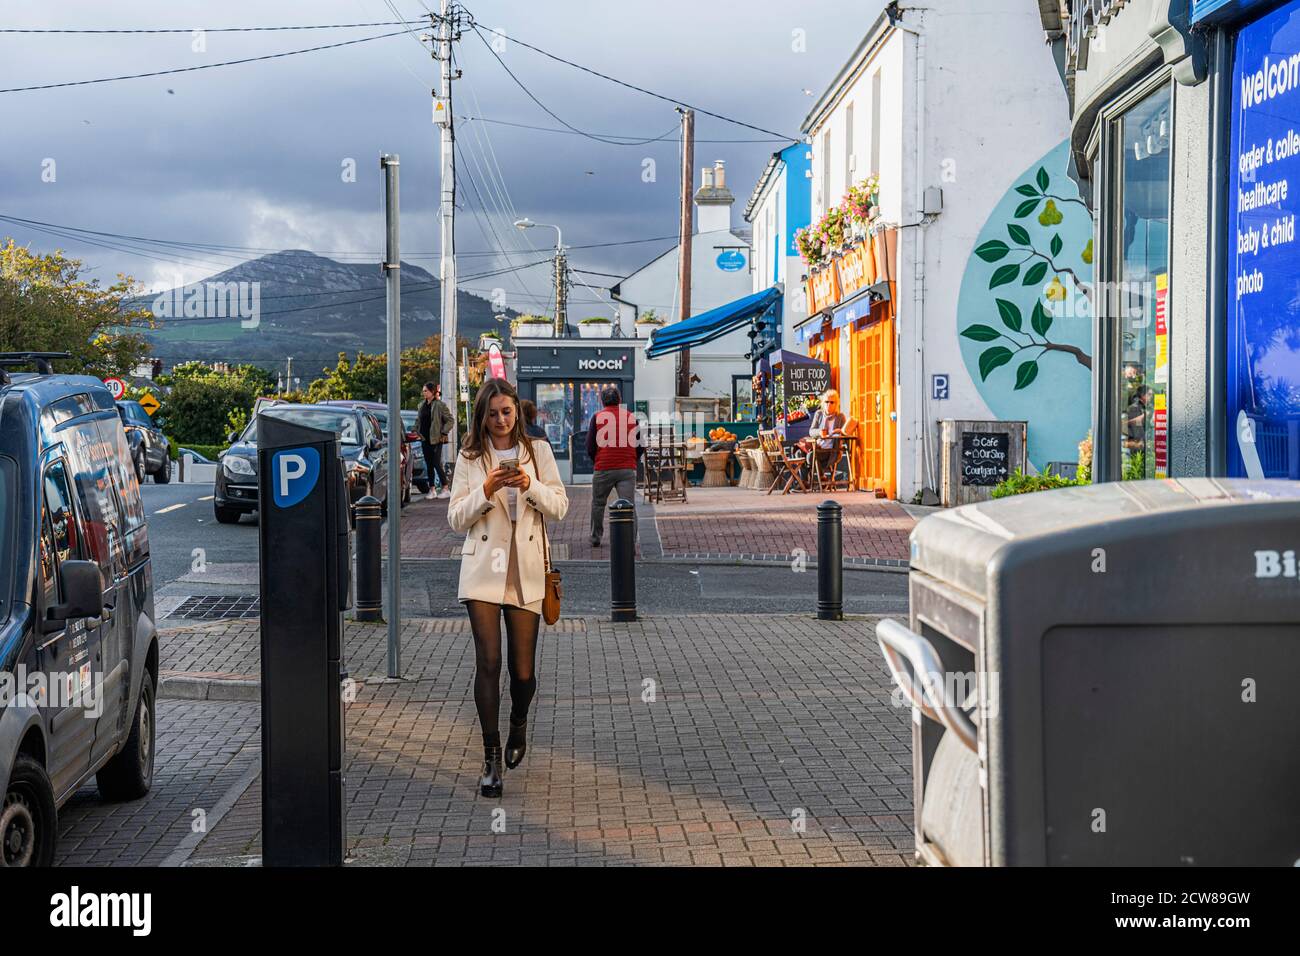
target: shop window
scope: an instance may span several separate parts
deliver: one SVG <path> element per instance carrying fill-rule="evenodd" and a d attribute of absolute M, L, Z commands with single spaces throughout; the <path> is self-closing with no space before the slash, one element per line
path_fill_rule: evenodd
<path fill-rule="evenodd" d="M 536 385 L 536 396 L 535 401 L 538 411 L 537 423 L 543 428 L 557 457 L 568 458 L 569 439 L 573 431 L 574 405 L 573 396 L 574 389 L 572 382 L 541 382 Z"/>
<path fill-rule="evenodd" d="M 1122 475 L 1124 479 L 1162 478 L 1167 476 L 1169 423 L 1169 261 L 1171 92 L 1165 85 L 1119 116 L 1117 134 L 1122 153 L 1117 162 L 1118 213 L 1111 226 L 1119 282 L 1114 292 L 1119 321 L 1118 404 Z"/>

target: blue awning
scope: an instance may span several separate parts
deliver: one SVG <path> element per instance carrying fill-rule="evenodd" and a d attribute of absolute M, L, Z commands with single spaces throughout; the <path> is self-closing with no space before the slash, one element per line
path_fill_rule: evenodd
<path fill-rule="evenodd" d="M 770 313 L 773 319 L 779 319 L 783 293 L 779 287 L 774 286 L 764 291 L 753 294 L 655 331 L 647 351 L 647 357 L 652 358 L 701 345 L 720 337 L 757 318 Z"/>
<path fill-rule="evenodd" d="M 869 317 L 874 305 L 889 298 L 887 282 L 881 282 L 863 290 L 832 310 L 832 329 L 839 329 L 850 324 L 856 320 Z"/>

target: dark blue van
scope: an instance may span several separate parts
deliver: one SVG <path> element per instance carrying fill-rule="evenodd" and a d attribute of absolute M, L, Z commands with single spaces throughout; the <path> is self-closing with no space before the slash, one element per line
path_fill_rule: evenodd
<path fill-rule="evenodd" d="M 148 534 L 136 476 L 121 419 L 106 387 L 96 378 L 54 374 L 51 353 L 0 353 L 0 795 L 0 849 L 4 865 L 50 865 L 54 856 L 58 808 L 94 776 L 101 795 L 108 800 L 136 799 L 149 792 L 153 777 L 158 652 Z M 24 363 L 37 366 L 35 374 L 10 371 Z"/>

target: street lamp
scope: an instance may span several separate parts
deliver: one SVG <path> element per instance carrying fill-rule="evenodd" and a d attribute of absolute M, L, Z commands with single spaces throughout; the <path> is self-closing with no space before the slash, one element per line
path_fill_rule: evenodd
<path fill-rule="evenodd" d="M 555 313 L 555 333 L 557 337 L 564 336 L 567 325 L 567 269 L 562 242 L 562 232 L 558 225 L 532 222 L 528 217 L 514 221 L 515 227 L 522 231 L 538 226 L 556 229 L 557 237 L 554 258 Z"/>

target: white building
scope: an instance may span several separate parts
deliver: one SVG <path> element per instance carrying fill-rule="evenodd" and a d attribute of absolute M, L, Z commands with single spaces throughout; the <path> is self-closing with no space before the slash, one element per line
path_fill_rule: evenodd
<path fill-rule="evenodd" d="M 753 237 L 753 262 L 751 291 L 760 292 L 778 283 L 784 288 L 782 337 L 772 344 L 779 348 L 792 347 L 794 343 L 790 330 L 807 318 L 808 302 L 804 286 L 807 270 L 795 245 L 795 232 L 808 226 L 811 212 L 810 147 L 803 143 L 797 143 L 773 154 L 754 188 L 743 215 L 751 225 Z"/>
<path fill-rule="evenodd" d="M 938 0 L 923 7 L 885 10 L 802 124 L 811 157 L 811 211 L 814 224 L 857 183 L 879 174 L 878 214 L 871 224 L 878 245 L 892 235 L 897 251 L 886 304 L 862 299 L 863 282 L 852 278 L 853 295 L 842 295 L 830 276 L 841 256 L 810 271 L 810 319 L 786 321 L 786 347 L 794 340 L 831 364 L 844 410 L 865 429 L 857 467 L 860 486 L 908 501 L 922 488 L 939 488 L 939 422 L 944 419 L 1027 421 L 1029 462 L 1039 470 L 1052 461 L 1073 461 L 1087 429 L 1091 369 L 1085 363 L 1092 322 L 1081 305 L 1091 273 L 1091 220 L 1067 172 L 1069 123 L 1065 94 L 1034 5 L 1023 0 Z"/>
<path fill-rule="evenodd" d="M 693 317 L 746 296 L 751 291 L 749 265 L 750 241 L 731 225 L 731 211 L 735 200 L 726 183 L 724 162 L 701 170 L 701 187 L 696 192 L 691 258 L 691 313 Z M 679 246 L 674 246 L 611 288 L 611 295 L 618 306 L 621 335 L 647 337 L 653 327 L 635 325 L 637 319 L 652 311 L 670 326 L 681 320 L 679 285 Z M 730 403 L 737 385 L 747 389 L 753 368 L 745 356 L 751 346 L 744 327 L 690 350 L 690 364 L 693 380 L 690 395 L 697 398 L 724 398 Z M 677 368 L 681 357 L 676 353 L 647 360 L 638 352 L 637 395 L 652 417 L 671 415 L 676 409 Z"/>

